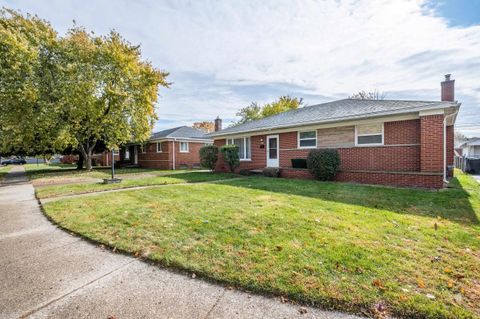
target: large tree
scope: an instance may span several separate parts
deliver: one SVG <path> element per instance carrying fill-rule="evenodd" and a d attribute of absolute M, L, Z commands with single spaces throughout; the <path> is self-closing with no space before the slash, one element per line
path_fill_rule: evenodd
<path fill-rule="evenodd" d="M 214 131 L 215 129 L 215 123 L 213 122 L 207 121 L 203 121 L 201 122 L 197 122 L 193 123 L 192 127 L 195 128 L 199 129 L 205 132 L 206 133 L 210 133 Z"/>
<path fill-rule="evenodd" d="M 266 104 L 262 106 L 255 102 L 252 102 L 250 105 L 239 110 L 236 114 L 241 119 L 235 124 L 242 124 L 254 120 L 273 115 L 298 108 L 302 106 L 303 102 L 302 98 L 291 97 L 287 95 L 288 96 L 282 96 L 277 100 L 273 102 Z"/>
<path fill-rule="evenodd" d="M 5 9 L 0 11 L 0 151 L 4 154 L 39 155 L 50 155 L 66 147 L 70 141 L 68 133 L 65 129 L 64 123 L 58 120 L 61 109 L 59 88 L 62 80 L 59 75 L 59 69 L 58 58 L 59 46 L 57 34 L 47 22 L 35 16 L 24 16 L 12 10 Z"/>
<path fill-rule="evenodd" d="M 65 37 L 60 38 L 48 23 L 34 16 L 22 15 L 10 10 L 2 10 L 0 16 L 0 135 L 0 151 L 30 154 L 41 154 L 59 152 L 71 144 L 84 157 L 86 169 L 91 169 L 92 152 L 101 140 L 109 149 L 128 142 L 142 141 L 148 138 L 156 118 L 154 106 L 157 100 L 157 93 L 159 86 L 169 87 L 166 79 L 168 73 L 157 70 L 148 62 L 142 60 L 139 47 L 130 44 L 114 31 L 104 37 L 92 35 L 81 28 L 72 28 Z"/>
<path fill-rule="evenodd" d="M 117 32 L 111 32 L 108 36 L 102 37 L 94 36 L 79 28 L 75 28 L 70 31 L 66 38 L 62 40 L 63 53 L 62 60 L 64 78 L 63 95 L 64 115 L 70 131 L 77 143 L 79 152 L 84 156 L 86 169 L 91 169 L 91 161 L 92 153 L 98 141 L 103 141 L 109 149 L 128 142 L 146 140 L 150 135 L 156 116 L 154 107 L 157 100 L 159 86 L 169 87 L 166 79 L 168 73 L 156 70 L 150 63 L 142 61 L 139 48 L 128 43 Z"/>

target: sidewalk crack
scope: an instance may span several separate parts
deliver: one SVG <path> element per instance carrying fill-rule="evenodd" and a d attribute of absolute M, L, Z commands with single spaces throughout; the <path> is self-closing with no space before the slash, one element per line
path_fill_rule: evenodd
<path fill-rule="evenodd" d="M 135 262 L 138 262 L 138 260 L 132 260 L 128 262 L 102 275 L 66 293 L 58 297 L 54 298 L 40 306 L 29 311 L 18 317 L 21 318 L 26 318 L 31 315 L 39 311 L 60 300 L 86 287 L 93 283 L 94 283 L 108 276 L 129 265 Z"/>

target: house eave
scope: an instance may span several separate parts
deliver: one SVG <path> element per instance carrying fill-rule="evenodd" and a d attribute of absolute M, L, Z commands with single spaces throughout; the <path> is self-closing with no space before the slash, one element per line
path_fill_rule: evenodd
<path fill-rule="evenodd" d="M 253 135 L 259 135 L 262 133 L 270 133 L 295 128 L 303 128 L 311 126 L 316 126 L 334 124 L 349 125 L 345 123 L 362 120 L 377 120 L 380 118 L 386 118 L 384 119 L 393 118 L 389 121 L 399 120 L 396 118 L 409 119 L 418 119 L 420 116 L 420 112 L 425 111 L 437 111 L 441 114 L 446 114 L 450 112 L 447 110 L 458 110 L 461 104 L 462 103 L 454 102 L 454 106 L 447 107 L 406 109 L 393 112 L 383 112 L 363 114 L 352 116 L 328 119 L 323 121 L 313 121 L 297 123 L 293 123 L 288 125 L 281 125 L 261 128 L 257 129 L 228 132 L 222 133 L 221 131 L 208 134 L 213 139 L 220 139 L 228 137 L 248 134 Z M 453 123 L 456 121 L 453 118 Z"/>

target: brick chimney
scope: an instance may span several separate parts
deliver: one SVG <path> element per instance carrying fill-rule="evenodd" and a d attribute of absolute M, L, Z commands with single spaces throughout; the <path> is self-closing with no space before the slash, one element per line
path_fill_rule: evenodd
<path fill-rule="evenodd" d="M 214 131 L 216 132 L 222 130 L 222 119 L 220 119 L 217 115 L 217 117 L 214 122 Z"/>
<path fill-rule="evenodd" d="M 441 84 L 441 101 L 454 101 L 454 88 L 455 80 L 450 80 L 451 74 L 447 74 L 445 75 L 445 79 Z"/>

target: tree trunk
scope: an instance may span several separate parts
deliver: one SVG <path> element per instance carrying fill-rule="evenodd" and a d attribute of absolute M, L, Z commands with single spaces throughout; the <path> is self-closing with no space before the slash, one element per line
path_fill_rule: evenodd
<path fill-rule="evenodd" d="M 92 153 L 93 152 L 89 151 L 84 155 L 85 157 L 85 166 L 86 170 L 90 171 L 91 169 L 92 171 Z"/>
<path fill-rule="evenodd" d="M 77 169 L 79 170 L 83 169 L 84 162 L 84 158 L 82 153 L 80 151 L 79 156 L 79 158 L 77 164 Z"/>

